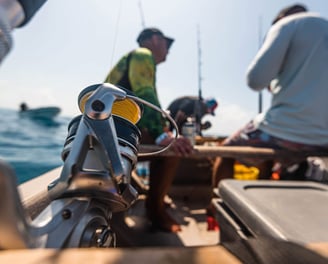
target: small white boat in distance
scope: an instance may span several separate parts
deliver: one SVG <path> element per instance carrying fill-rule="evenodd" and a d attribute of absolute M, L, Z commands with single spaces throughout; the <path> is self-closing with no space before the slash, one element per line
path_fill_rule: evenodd
<path fill-rule="evenodd" d="M 25 103 L 22 103 L 20 106 L 20 115 L 26 117 L 37 119 L 52 119 L 57 116 L 60 112 L 61 110 L 60 108 L 55 106 L 47 107 L 32 108 L 28 108 Z"/>

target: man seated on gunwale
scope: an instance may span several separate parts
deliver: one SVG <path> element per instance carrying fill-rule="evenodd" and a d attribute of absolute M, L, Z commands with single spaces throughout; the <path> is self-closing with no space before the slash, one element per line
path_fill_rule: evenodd
<path fill-rule="evenodd" d="M 328 113 L 327 109 L 328 91 L 327 87 L 328 79 L 328 21 L 315 13 L 310 13 L 303 5 L 294 5 L 281 10 L 274 20 L 262 46 L 249 66 L 247 72 L 247 80 L 249 87 L 258 92 L 266 87 L 272 94 L 272 103 L 269 109 L 255 118 L 243 128 L 225 140 L 222 145 L 265 147 L 301 151 L 328 151 Z M 231 158 L 217 158 L 215 165 L 214 181 L 214 188 L 222 178 L 233 178 L 233 168 L 235 160 Z M 270 179 L 272 170 L 273 161 L 269 160 L 254 164 L 249 163 L 248 165 L 256 165 L 260 170 L 259 179 Z"/>

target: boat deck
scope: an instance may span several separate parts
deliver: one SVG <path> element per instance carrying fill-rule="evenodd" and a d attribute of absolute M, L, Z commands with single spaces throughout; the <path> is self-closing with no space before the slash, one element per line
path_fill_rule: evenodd
<path fill-rule="evenodd" d="M 179 193 L 179 188 L 173 188 L 168 199 L 172 198 L 171 206 L 166 209 L 169 213 L 181 226 L 181 231 L 177 233 L 169 233 L 153 228 L 146 216 L 145 207 L 145 195 L 140 195 L 137 201 L 127 212 L 114 215 L 112 227 L 117 236 L 117 246 L 122 247 L 181 247 L 204 246 L 217 245 L 219 242 L 219 230 L 207 230 L 208 226 L 207 222 L 206 209 L 208 199 L 201 199 L 197 201 L 186 195 L 182 195 L 181 189 Z M 206 190 L 198 190 L 197 198 L 199 193 Z M 178 192 L 180 195 L 173 195 Z M 184 187 L 185 191 L 189 189 Z M 192 193 L 191 189 L 188 190 Z"/>
<path fill-rule="evenodd" d="M 219 231 L 211 230 L 207 230 L 208 228 L 206 209 L 211 202 L 213 191 L 211 185 L 212 165 L 212 161 L 207 159 L 190 159 L 186 158 L 181 160 L 180 164 L 172 185 L 165 199 L 169 205 L 167 210 L 171 217 L 175 219 L 181 226 L 182 231 L 175 234 L 161 231 L 152 227 L 146 216 L 145 205 L 145 201 L 148 187 L 144 182 L 144 178 L 137 175 L 135 170 L 132 174 L 132 183 L 140 194 L 138 199 L 127 212 L 118 214 L 113 216 L 112 227 L 117 235 L 117 240 L 118 246 L 131 247 L 129 246 L 137 247 L 158 246 L 183 247 L 204 246 L 217 245 L 219 242 Z"/>
<path fill-rule="evenodd" d="M 142 184 L 142 179 L 133 171 L 134 186 L 138 189 L 139 194 L 138 198 L 128 211 L 114 214 L 112 221 L 112 228 L 117 236 L 117 246 L 122 247 L 181 247 L 204 246 L 217 245 L 219 241 L 219 231 L 215 231 L 207 230 L 206 208 L 211 201 L 212 195 L 212 191 L 209 173 L 188 175 L 193 184 L 184 182 L 185 176 L 177 177 L 176 178 L 166 198 L 171 206 L 167 209 L 171 216 L 181 225 L 182 231 L 175 234 L 154 229 L 147 218 L 144 204 L 147 191 L 147 185 Z M 32 219 L 41 212 L 50 201 L 47 197 L 47 193 L 46 189 L 48 184 L 57 178 L 62 168 L 60 167 L 42 176 L 21 185 L 19 189 L 22 196 L 25 207 Z M 198 169 L 196 165 L 193 169 L 193 171 L 202 170 L 202 165 Z M 182 170 L 188 172 L 183 165 Z M 189 164 L 188 159 L 184 165 Z"/>
<path fill-rule="evenodd" d="M 166 198 L 172 204 L 167 210 L 177 222 L 181 224 L 182 231 L 175 234 L 155 230 L 145 216 L 145 208 L 144 204 L 148 186 L 144 185 L 139 177 L 134 178 L 140 195 L 129 211 L 113 214 L 112 228 L 117 236 L 117 249 L 104 249 L 52 250 L 47 249 L 33 250 L 15 250 L 15 254 L 12 254 L 12 250 L 4 251 L 0 255 L 1 263 L 15 263 L 23 260 L 27 263 L 65 263 L 78 261 L 82 263 L 129 263 L 133 262 L 138 263 L 189 263 L 241 263 L 231 253 L 221 245 L 219 240 L 220 230 L 207 230 L 206 213 L 205 209 L 212 199 L 212 190 L 208 171 L 204 170 L 204 165 L 192 169 L 193 175 L 183 165 L 182 169 L 187 175 L 178 174 Z M 21 185 L 19 190 L 26 209 L 30 215 L 36 215 L 49 201 L 46 196 L 46 186 L 60 175 L 61 167 Z M 312 249 L 324 257 L 328 257 L 328 243 L 313 243 L 306 246 Z M 204 172 L 199 174 L 198 169 Z M 222 225 L 222 235 L 224 229 Z M 189 167 L 190 163 L 186 162 Z"/>

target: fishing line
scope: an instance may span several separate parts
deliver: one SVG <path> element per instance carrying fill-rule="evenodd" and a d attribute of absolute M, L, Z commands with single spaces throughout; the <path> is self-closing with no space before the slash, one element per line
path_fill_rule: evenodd
<path fill-rule="evenodd" d="M 114 31 L 114 35 L 113 46 L 112 54 L 110 62 L 110 68 L 112 68 L 113 64 L 114 55 L 116 48 L 117 41 L 118 37 L 119 26 L 120 22 L 122 8 L 122 4 L 123 0 L 121 0 L 120 3 L 118 11 L 118 15 L 116 19 L 116 23 Z"/>
<path fill-rule="evenodd" d="M 143 9 L 141 0 L 139 0 L 138 4 L 140 13 L 141 19 L 142 28 L 145 28 L 145 21 Z"/>

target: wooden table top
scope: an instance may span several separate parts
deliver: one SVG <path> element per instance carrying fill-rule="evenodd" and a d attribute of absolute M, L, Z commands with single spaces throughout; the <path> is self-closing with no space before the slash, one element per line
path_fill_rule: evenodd
<path fill-rule="evenodd" d="M 328 157 L 328 152 L 320 151 L 311 152 L 309 151 L 297 151 L 279 150 L 268 148 L 263 148 L 244 146 L 231 146 L 209 145 L 211 146 L 203 145 L 194 145 L 195 152 L 187 157 L 195 158 L 210 157 L 221 157 L 238 158 L 242 157 L 255 158 L 284 158 L 289 157 L 296 158 L 302 158 L 310 156 L 323 157 Z M 139 153 L 149 153 L 160 150 L 164 148 L 156 145 L 139 145 Z M 157 155 L 162 156 L 177 156 L 172 150 L 169 149 Z"/>

